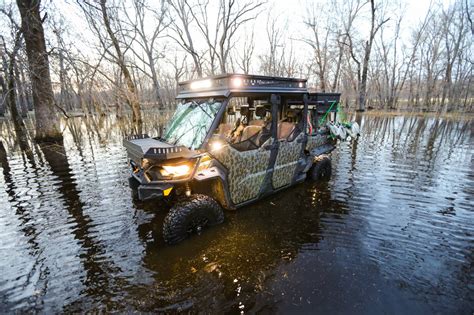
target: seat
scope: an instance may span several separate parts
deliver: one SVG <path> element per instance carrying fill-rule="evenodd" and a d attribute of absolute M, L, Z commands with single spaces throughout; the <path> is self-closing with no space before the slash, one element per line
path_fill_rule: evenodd
<path fill-rule="evenodd" d="M 233 128 L 234 124 L 232 123 L 224 123 L 220 125 L 218 129 L 218 133 L 223 136 L 227 136 L 227 135 Z"/>
<path fill-rule="evenodd" d="M 263 126 L 264 124 L 264 120 L 262 119 L 258 120 L 250 120 L 249 125 L 250 126 Z"/>
<path fill-rule="evenodd" d="M 258 133 L 263 128 L 260 126 L 251 125 L 246 127 L 245 127 L 242 133 L 242 135 L 240 141 L 244 141 L 250 138 Z"/>
<path fill-rule="evenodd" d="M 295 124 L 290 122 L 281 122 L 278 124 L 278 128 L 277 133 L 278 139 L 287 139 L 291 134 L 295 127 Z"/>

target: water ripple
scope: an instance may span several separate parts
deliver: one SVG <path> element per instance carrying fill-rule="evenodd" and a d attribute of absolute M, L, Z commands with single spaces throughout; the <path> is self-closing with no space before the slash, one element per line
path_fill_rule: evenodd
<path fill-rule="evenodd" d="M 304 183 L 237 211 L 228 213 L 224 224 L 174 247 L 163 246 L 160 230 L 166 207 L 160 204 L 133 202 L 128 186 L 126 156 L 120 140 L 127 131 L 115 117 L 72 119 L 66 124 L 64 146 L 40 146 L 30 143 L 31 150 L 0 146 L 0 158 L 3 175 L 0 179 L 0 295 L 0 312 L 45 312 L 129 311 L 160 312 L 198 311 L 209 312 L 307 312 L 306 305 L 317 305 L 321 310 L 333 313 L 361 312 L 394 313 L 467 313 L 472 312 L 473 296 L 474 227 L 473 222 L 474 169 L 472 121 L 437 118 L 361 116 L 362 135 L 357 142 L 341 143 L 333 155 L 333 177 L 329 183 Z M 148 132 L 154 135 L 159 128 L 147 121 Z"/>

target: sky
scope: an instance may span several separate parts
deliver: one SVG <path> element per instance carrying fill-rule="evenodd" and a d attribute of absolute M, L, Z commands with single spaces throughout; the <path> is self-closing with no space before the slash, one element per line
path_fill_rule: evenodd
<path fill-rule="evenodd" d="M 302 19 L 307 8 L 312 4 L 319 5 L 327 1 L 297 0 L 267 0 L 264 8 L 256 20 L 248 25 L 248 28 L 253 27 L 258 42 L 264 42 L 265 34 L 266 20 L 270 12 L 273 16 L 277 16 L 279 20 L 283 21 L 288 20 L 287 36 L 296 37 L 303 27 L 302 20 L 297 21 L 300 17 Z M 401 2 L 400 9 L 404 14 L 404 23 L 408 35 L 408 29 L 416 24 L 423 19 L 429 8 L 433 0 L 398 0 Z M 68 20 L 74 30 L 83 34 L 87 37 L 91 36 L 86 26 L 84 17 L 73 0 L 54 0 L 54 4 Z M 443 5 L 447 6 L 454 0 L 442 0 Z M 217 0 L 210 0 L 211 6 L 213 2 L 217 3 Z M 45 2 L 46 9 L 49 2 Z M 393 1 L 384 1 L 388 3 Z"/>

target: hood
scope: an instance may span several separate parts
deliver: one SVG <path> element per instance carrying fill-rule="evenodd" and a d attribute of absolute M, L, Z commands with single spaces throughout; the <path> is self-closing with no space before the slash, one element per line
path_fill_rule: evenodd
<path fill-rule="evenodd" d="M 190 158 L 196 154 L 196 151 L 190 150 L 189 148 L 182 146 L 175 146 L 165 142 L 157 138 L 152 138 L 145 134 L 146 135 L 131 136 L 124 140 L 123 143 L 127 151 L 128 157 L 139 163 L 144 158 L 159 160 L 166 160 L 180 158 Z"/>

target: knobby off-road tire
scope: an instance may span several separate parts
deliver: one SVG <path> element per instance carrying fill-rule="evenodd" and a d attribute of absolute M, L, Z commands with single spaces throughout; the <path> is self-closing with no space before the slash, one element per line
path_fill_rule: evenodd
<path fill-rule="evenodd" d="M 309 171 L 309 177 L 314 181 L 327 181 L 330 179 L 332 171 L 331 160 L 328 156 L 324 155 L 319 157 L 318 157 Z"/>
<path fill-rule="evenodd" d="M 182 241 L 194 233 L 198 233 L 207 227 L 219 224 L 224 221 L 224 215 L 223 210 L 217 202 L 209 196 L 197 194 L 179 202 L 172 207 L 164 220 L 163 227 L 163 236 L 166 243 L 171 244 L 176 244 Z"/>

